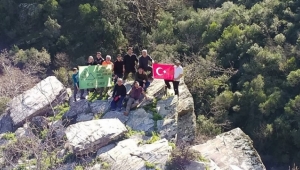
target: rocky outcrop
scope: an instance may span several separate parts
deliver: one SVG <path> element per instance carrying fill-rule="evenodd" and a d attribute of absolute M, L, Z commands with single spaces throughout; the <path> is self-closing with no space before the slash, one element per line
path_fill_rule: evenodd
<path fill-rule="evenodd" d="M 172 148 L 168 145 L 168 141 L 165 139 L 160 140 L 150 144 L 139 146 L 137 144 L 141 141 L 136 138 L 134 139 L 127 139 L 120 142 L 113 148 L 99 155 L 99 158 L 103 161 L 109 164 L 109 169 L 136 170 L 144 170 L 148 169 L 146 166 L 147 163 L 155 166 L 155 168 L 161 169 L 165 169 L 165 166 L 168 159 Z"/>
<path fill-rule="evenodd" d="M 95 120 L 77 123 L 69 126 L 66 130 L 66 135 L 68 140 L 68 144 L 70 148 L 74 153 L 78 155 L 96 151 L 100 148 L 106 145 L 110 142 L 114 140 L 116 140 L 123 136 L 123 135 L 127 130 L 123 123 L 116 119 L 103 119 L 99 120 Z"/>
<path fill-rule="evenodd" d="M 26 91 L 23 93 L 17 96 L 12 99 L 6 112 L 0 119 L 1 124 L 0 133 L 6 132 L 8 131 L 12 131 L 21 126 L 22 126 L 25 121 L 31 119 L 36 116 L 40 116 L 49 114 L 53 114 L 51 107 L 55 106 L 66 98 L 66 90 L 62 83 L 58 81 L 56 77 L 50 76 L 40 82 L 31 89 Z"/>
<path fill-rule="evenodd" d="M 177 118 L 177 139 L 181 141 L 176 141 L 179 142 L 184 142 L 191 143 L 194 141 L 196 132 L 196 116 L 194 112 L 194 103 L 193 98 L 187 87 L 184 83 L 185 82 L 181 81 L 179 87 L 180 97 L 179 95 L 178 101 L 179 101 L 176 108 Z"/>
<path fill-rule="evenodd" d="M 143 109 L 142 108 L 131 112 L 129 116 L 129 120 L 126 123 L 126 125 L 130 127 L 134 130 L 139 131 L 150 132 L 154 130 L 154 124 L 153 115 L 149 113 L 148 113 Z"/>
<path fill-rule="evenodd" d="M 260 157 L 257 152 L 253 146 L 253 142 L 239 127 L 230 131 L 217 136 L 215 139 L 208 141 L 204 144 L 193 146 L 192 149 L 198 152 L 202 155 L 210 159 L 215 162 L 220 169 L 231 169 L 254 170 L 264 170 L 266 169 L 262 162 Z"/>

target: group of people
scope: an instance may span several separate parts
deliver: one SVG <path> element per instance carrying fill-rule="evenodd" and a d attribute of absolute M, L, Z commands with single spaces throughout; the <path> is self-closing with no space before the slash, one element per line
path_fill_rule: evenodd
<path fill-rule="evenodd" d="M 125 54 L 123 58 L 119 53 L 115 62 L 111 62 L 111 56 L 107 55 L 104 60 L 102 57 L 101 52 L 97 52 L 96 58 L 89 56 L 88 61 L 85 65 L 101 65 L 105 66 L 108 65 L 112 65 L 113 75 L 115 85 L 113 91 L 113 99 L 111 103 L 111 110 L 113 111 L 117 110 L 122 111 L 123 102 L 127 94 L 126 88 L 123 83 L 127 80 L 129 74 L 131 73 L 134 80 L 134 83 L 130 91 L 129 96 L 124 113 L 127 116 L 129 113 L 130 109 L 136 107 L 140 102 L 142 98 L 147 98 L 146 92 L 148 88 L 153 80 L 153 71 L 151 65 L 155 62 L 149 54 L 148 56 L 147 50 L 142 50 L 142 55 L 138 58 L 136 54 L 133 53 L 133 48 L 129 47 L 126 56 Z M 180 64 L 181 63 L 176 59 L 174 69 L 174 80 L 165 80 L 165 89 L 171 89 L 170 82 L 173 82 L 173 84 L 175 95 L 179 95 L 178 89 L 180 80 L 183 75 L 183 69 Z M 79 86 L 78 69 L 73 67 L 73 73 L 72 77 L 74 84 L 74 101 L 76 101 L 76 96 L 79 90 Z M 84 95 L 84 89 L 80 89 L 80 99 L 85 99 Z M 89 88 L 88 91 L 92 91 Z M 136 70 L 137 65 L 138 69 Z"/>

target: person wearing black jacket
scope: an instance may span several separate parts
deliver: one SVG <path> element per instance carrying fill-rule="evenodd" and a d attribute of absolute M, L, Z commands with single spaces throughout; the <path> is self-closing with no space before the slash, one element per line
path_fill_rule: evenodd
<path fill-rule="evenodd" d="M 144 89 L 145 93 L 147 89 L 150 85 L 150 82 L 148 81 L 148 77 L 146 73 L 144 72 L 143 68 L 139 67 L 138 70 L 138 71 L 135 75 L 135 81 L 138 81 L 140 86 Z"/>
<path fill-rule="evenodd" d="M 120 78 L 118 78 L 117 83 L 114 88 L 113 93 L 113 99 L 111 103 L 111 111 L 115 111 L 117 107 L 119 112 L 120 111 L 122 110 L 122 106 L 123 100 L 126 96 L 127 90 L 126 92 L 126 88 L 123 84 L 123 80 Z"/>
<path fill-rule="evenodd" d="M 124 62 L 122 60 L 121 54 L 118 54 L 117 56 L 117 60 L 115 61 L 113 70 L 114 72 L 114 83 L 116 83 L 118 78 L 122 78 L 123 76 L 123 68 Z"/>
<path fill-rule="evenodd" d="M 98 65 L 102 65 L 102 64 L 104 60 L 102 57 L 101 52 L 97 52 L 96 58 L 95 59 L 95 63 Z"/>
<path fill-rule="evenodd" d="M 150 55 L 148 55 L 147 50 L 142 50 L 142 56 L 139 57 L 139 67 L 144 68 L 142 69 L 146 72 L 151 72 L 148 75 L 149 79 L 152 79 L 152 66 L 149 65 L 149 61 L 151 65 L 155 62 L 154 61 Z"/>
<path fill-rule="evenodd" d="M 133 79 L 136 72 L 136 64 L 138 61 L 136 54 L 133 53 L 133 48 L 131 47 L 128 48 L 128 53 L 124 56 L 123 60 L 124 64 L 123 66 L 124 78 L 122 79 L 126 80 L 128 78 L 128 74 L 131 73 L 132 73 L 132 75 Z"/>

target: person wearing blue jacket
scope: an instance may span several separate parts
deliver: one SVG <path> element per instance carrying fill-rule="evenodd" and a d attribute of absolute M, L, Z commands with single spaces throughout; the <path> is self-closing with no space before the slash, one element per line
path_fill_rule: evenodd
<path fill-rule="evenodd" d="M 78 70 L 77 68 L 73 68 L 73 73 L 72 77 L 74 88 L 74 102 L 76 102 L 76 96 L 79 89 L 79 81 Z M 80 92 L 80 99 L 86 99 L 83 97 L 84 91 L 84 89 L 81 89 Z"/>

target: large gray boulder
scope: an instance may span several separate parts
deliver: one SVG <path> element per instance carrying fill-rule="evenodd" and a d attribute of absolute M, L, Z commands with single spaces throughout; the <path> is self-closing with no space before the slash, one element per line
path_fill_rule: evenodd
<path fill-rule="evenodd" d="M 105 152 L 100 154 L 99 157 L 101 160 L 109 164 L 109 169 L 136 170 L 147 170 L 146 163 L 150 163 L 154 165 L 159 169 L 165 169 L 166 162 L 169 158 L 172 147 L 168 145 L 168 141 L 165 139 L 160 140 L 153 143 L 140 146 L 138 146 L 139 140 L 137 139 L 126 139 L 126 140 L 119 142 L 116 147 Z"/>
<path fill-rule="evenodd" d="M 99 120 L 93 120 L 84 122 L 80 122 L 69 126 L 65 131 L 70 149 L 76 154 L 79 155 L 97 151 L 100 148 L 107 145 L 108 144 L 112 141 L 116 140 L 123 136 L 126 131 L 127 133 L 127 130 L 123 123 L 116 119 L 101 119 Z"/>
<path fill-rule="evenodd" d="M 40 82 L 32 88 L 17 96 L 12 99 L 7 110 L 5 114 L 1 116 L 0 121 L 1 126 L 0 129 L 0 133 L 8 131 L 13 131 L 24 124 L 26 120 L 30 120 L 36 116 L 41 116 L 51 114 L 53 114 L 52 109 L 54 107 L 58 104 L 65 100 L 67 95 L 66 90 L 62 83 L 54 76 L 50 76 Z"/>
<path fill-rule="evenodd" d="M 228 132 L 218 135 L 214 140 L 210 140 L 203 144 L 194 146 L 192 148 L 194 151 L 199 152 L 205 157 L 215 162 L 217 166 L 221 169 L 227 169 L 231 170 L 235 169 L 248 170 L 264 170 L 266 169 L 260 157 L 257 152 L 253 146 L 253 143 L 249 136 L 246 135 L 239 127 Z"/>

